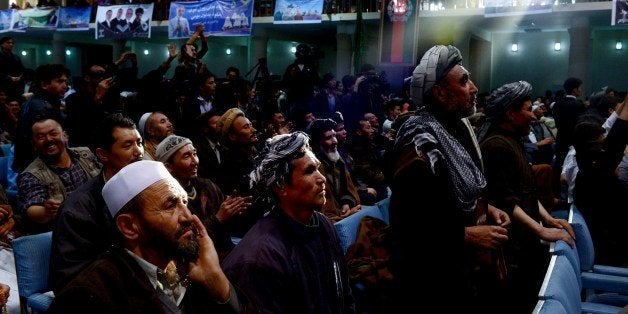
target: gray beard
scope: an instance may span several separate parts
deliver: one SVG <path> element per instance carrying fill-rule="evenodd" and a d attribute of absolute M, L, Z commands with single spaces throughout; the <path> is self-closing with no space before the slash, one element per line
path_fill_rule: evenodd
<path fill-rule="evenodd" d="M 337 150 L 334 152 L 327 152 L 326 155 L 329 160 L 335 163 L 336 162 L 339 160 L 340 160 L 341 156 L 340 156 L 338 151 Z"/>

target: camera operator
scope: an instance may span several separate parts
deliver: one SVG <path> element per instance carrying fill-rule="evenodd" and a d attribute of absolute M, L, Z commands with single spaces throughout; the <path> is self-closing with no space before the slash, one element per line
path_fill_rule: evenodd
<path fill-rule="evenodd" d="M 289 116 L 300 109 L 302 110 L 312 106 L 314 99 L 314 87 L 318 84 L 320 80 L 316 64 L 316 60 L 322 57 L 318 52 L 313 53 L 311 47 L 306 44 L 299 44 L 296 48 L 295 54 L 296 58 L 294 62 L 287 67 L 283 77 L 283 81 L 287 97 L 289 112 Z"/>
<path fill-rule="evenodd" d="M 384 111 L 383 107 L 388 98 L 385 95 L 388 88 L 388 83 L 377 74 L 374 66 L 370 64 L 364 64 L 361 68 L 359 77 L 356 80 L 354 89 L 357 94 L 358 104 L 360 104 L 362 113 L 367 113 L 369 112 L 375 114 L 380 120 L 384 120 Z"/>

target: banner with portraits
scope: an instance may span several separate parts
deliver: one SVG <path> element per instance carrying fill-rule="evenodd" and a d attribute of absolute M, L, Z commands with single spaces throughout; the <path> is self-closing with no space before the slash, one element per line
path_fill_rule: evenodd
<path fill-rule="evenodd" d="M 485 2 L 484 17 L 516 16 L 545 13 L 552 13 L 552 4 L 550 4 L 517 3 L 517 0 L 488 0 Z"/>
<path fill-rule="evenodd" d="M 57 30 L 62 31 L 78 31 L 89 30 L 90 16 L 91 16 L 92 8 L 90 5 L 85 7 L 61 7 L 59 15 L 59 21 L 57 25 Z"/>
<path fill-rule="evenodd" d="M 209 1 L 189 2 L 172 2 L 170 6 L 168 25 L 168 35 L 169 39 L 189 38 L 195 31 L 197 25 L 202 24 L 204 27 L 204 31 L 207 36 L 250 36 L 251 32 L 253 8 L 253 0 L 207 0 Z"/>
<path fill-rule="evenodd" d="M 315 23 L 322 23 L 322 13 L 324 2 L 324 0 L 277 0 L 276 2 L 273 21 L 274 24 L 292 24 Z"/>
<path fill-rule="evenodd" d="M 12 14 L 11 27 L 12 30 L 23 30 L 27 28 L 37 28 L 52 29 L 56 28 L 58 20 L 58 7 L 36 7 L 38 8 L 33 8 L 18 10 L 13 10 Z"/>
<path fill-rule="evenodd" d="M 125 5 L 120 5 L 98 6 L 95 23 L 95 39 L 122 39 L 145 38 L 150 38 L 151 32 L 151 20 L 154 4 L 129 4 Z"/>
<path fill-rule="evenodd" d="M 615 26 L 616 25 L 628 25 L 628 0 L 613 0 L 612 14 L 612 18 L 611 25 Z"/>
<path fill-rule="evenodd" d="M 12 9 L 9 9 L 5 10 L 0 10 L 0 33 L 7 32 L 11 30 L 12 28 L 12 23 L 11 25 L 13 11 Z"/>

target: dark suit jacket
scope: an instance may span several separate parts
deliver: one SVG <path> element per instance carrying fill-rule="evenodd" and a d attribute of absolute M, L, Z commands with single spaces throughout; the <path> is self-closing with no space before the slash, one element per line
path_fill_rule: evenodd
<path fill-rule="evenodd" d="M 218 179 L 218 175 L 220 170 L 220 164 L 216 155 L 215 151 L 212 149 L 208 140 L 205 136 L 201 135 L 193 139 L 194 146 L 197 150 L 197 154 L 199 159 L 199 165 L 198 174 L 200 177 L 209 178 L 214 182 Z M 221 156 L 221 162 L 224 158 L 224 150 L 221 145 L 217 146 L 217 147 Z M 228 190 L 227 193 L 231 193 Z"/>
<path fill-rule="evenodd" d="M 50 313 L 152 313 L 236 313 L 240 311 L 238 298 L 232 287 L 230 303 L 222 304 L 212 302 L 204 289 L 193 285 L 188 287 L 179 308 L 162 293 L 153 287 L 145 272 L 127 252 L 119 247 L 107 253 L 89 266 L 57 294 L 47 313 Z"/>

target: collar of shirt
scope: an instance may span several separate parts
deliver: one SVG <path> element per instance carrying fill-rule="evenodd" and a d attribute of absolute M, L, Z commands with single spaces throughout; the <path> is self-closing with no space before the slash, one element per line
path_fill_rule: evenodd
<path fill-rule="evenodd" d="M 125 250 L 130 256 L 134 258 L 139 265 L 144 271 L 148 277 L 152 285 L 156 289 L 165 290 L 162 284 L 158 282 L 157 277 L 157 268 L 158 267 L 138 256 L 126 248 Z M 183 286 L 180 282 L 178 287 L 180 294 L 178 298 L 175 302 L 178 307 L 183 298 L 185 294 L 186 290 L 185 286 Z"/>

